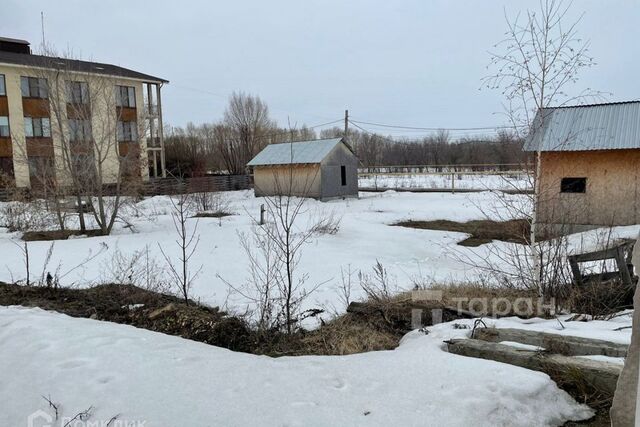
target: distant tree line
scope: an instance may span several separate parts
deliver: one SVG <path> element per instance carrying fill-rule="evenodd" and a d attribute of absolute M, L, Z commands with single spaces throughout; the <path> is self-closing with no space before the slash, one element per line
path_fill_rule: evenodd
<path fill-rule="evenodd" d="M 185 127 L 172 127 L 165 131 L 165 142 L 167 169 L 172 175 L 192 177 L 214 173 L 245 174 L 245 164 L 268 144 L 343 136 L 344 130 L 338 127 L 322 130 L 318 133 L 313 129 L 303 126 L 295 129 L 283 128 L 270 118 L 268 106 L 258 97 L 239 92 L 232 94 L 222 119 L 214 123 L 195 124 L 190 123 Z M 507 131 L 488 138 L 463 138 L 455 140 L 445 131 L 440 131 L 431 136 L 414 139 L 395 140 L 388 136 L 363 131 L 351 127 L 347 138 L 364 166 L 409 165 L 499 164 L 518 164 L 526 162 L 527 156 L 522 150 L 522 140 Z"/>

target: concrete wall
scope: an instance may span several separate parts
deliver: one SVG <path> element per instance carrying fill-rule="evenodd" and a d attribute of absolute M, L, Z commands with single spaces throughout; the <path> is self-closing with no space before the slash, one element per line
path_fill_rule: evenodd
<path fill-rule="evenodd" d="M 327 199 L 343 197 L 358 197 L 358 158 L 343 144 L 338 144 L 325 159 L 321 162 L 322 193 L 321 198 L 325 200 Z M 346 166 L 346 185 L 342 186 L 341 175 L 341 166 Z"/>
<path fill-rule="evenodd" d="M 321 183 L 320 166 L 316 164 L 312 165 L 306 165 L 262 166 L 254 168 L 254 189 L 256 197 L 284 194 L 316 198 L 321 198 Z"/>
<path fill-rule="evenodd" d="M 551 224 L 558 228 L 560 224 L 569 224 L 573 226 L 569 232 L 584 230 L 598 226 L 639 224 L 640 220 L 640 150 L 603 150 L 601 151 L 564 152 L 543 152 L 541 159 L 541 175 L 538 208 L 538 222 L 542 224 Z M 560 193 L 560 182 L 563 177 L 587 177 L 586 193 Z"/>
<path fill-rule="evenodd" d="M 105 174 L 104 183 L 114 183 L 117 175 L 118 166 L 117 155 L 117 144 L 110 137 L 114 130 L 117 117 L 115 106 L 115 94 L 114 87 L 118 85 L 133 86 L 136 92 L 136 103 L 139 128 L 145 120 L 143 85 L 142 81 L 104 76 L 93 77 L 86 73 L 73 74 L 65 71 L 65 79 L 73 78 L 73 80 L 87 82 L 89 87 L 92 111 L 92 129 L 96 142 L 102 141 L 106 159 L 103 163 Z M 21 76 L 54 78 L 52 73 L 45 70 L 13 64 L 0 64 L 0 71 L 5 77 L 9 114 L 9 119 L 13 151 L 13 160 L 15 180 L 18 187 L 29 187 L 30 183 L 25 134 L 24 129 L 24 119 L 23 102 L 20 86 L 20 80 Z M 54 114 L 50 113 L 52 139 L 55 155 L 54 159 L 57 180 L 61 183 L 68 182 L 69 178 L 66 173 L 62 158 L 62 138 Z M 148 180 L 148 166 L 146 140 L 143 136 L 144 128 L 140 130 L 141 175 L 144 180 Z M 66 121 L 66 110 L 62 108 L 61 115 L 62 119 Z M 64 99 L 64 94 L 58 94 L 59 99 Z M 54 99 L 54 95 L 50 95 L 50 99 Z"/>

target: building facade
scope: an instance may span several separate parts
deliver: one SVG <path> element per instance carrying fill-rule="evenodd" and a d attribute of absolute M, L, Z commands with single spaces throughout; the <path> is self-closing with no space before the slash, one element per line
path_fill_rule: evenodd
<path fill-rule="evenodd" d="M 601 227 L 640 224 L 640 101 L 554 108 L 550 108 L 537 114 L 536 127 L 527 141 L 525 148 L 539 156 L 540 168 L 537 199 L 537 222 L 540 234 L 565 234 Z"/>
<path fill-rule="evenodd" d="M 112 65 L 32 54 L 28 42 L 0 37 L 0 173 L 4 185 L 14 185 L 19 188 L 34 188 L 47 182 L 65 185 L 77 174 L 100 173 L 102 184 L 112 184 L 124 178 L 137 178 L 148 180 L 150 174 L 163 175 L 164 159 L 160 89 L 166 80 Z"/>
<path fill-rule="evenodd" d="M 268 146 L 249 162 L 247 166 L 253 168 L 254 190 L 257 197 L 263 196 L 286 195 L 315 198 L 321 200 L 350 197 L 358 197 L 358 178 L 357 171 L 359 162 L 352 149 L 343 138 L 328 139 L 288 143 L 272 144 Z"/>

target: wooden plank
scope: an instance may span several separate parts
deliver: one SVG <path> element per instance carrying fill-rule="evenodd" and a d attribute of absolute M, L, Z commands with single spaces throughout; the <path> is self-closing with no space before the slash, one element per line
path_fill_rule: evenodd
<path fill-rule="evenodd" d="M 616 255 L 616 261 L 618 269 L 622 281 L 625 286 L 631 287 L 633 284 L 630 272 L 625 258 L 624 250 L 625 249 L 621 246 L 617 248 Z"/>

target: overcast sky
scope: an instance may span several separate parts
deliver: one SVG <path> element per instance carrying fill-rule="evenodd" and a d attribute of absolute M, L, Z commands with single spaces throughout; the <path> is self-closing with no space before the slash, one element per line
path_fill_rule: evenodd
<path fill-rule="evenodd" d="M 504 15 L 537 6 L 537 1 L 451 0 L 374 1 L 318 0 L 273 0 L 181 1 L 1 0 L 2 18 L 1 35 L 29 40 L 35 48 L 41 40 L 40 11 L 44 12 L 46 40 L 60 50 L 70 49 L 84 59 L 115 64 L 171 80 L 163 92 L 165 123 L 176 125 L 220 120 L 230 93 L 237 89 L 258 95 L 268 103 L 273 117 L 282 125 L 317 124 L 341 118 L 346 107 L 355 120 L 425 127 L 475 127 L 502 124 L 500 92 L 479 89 L 489 58 L 488 52 L 505 31 Z M 585 12 L 578 34 L 591 41 L 591 53 L 598 65 L 582 73 L 578 88 L 592 88 L 613 93 L 611 100 L 640 99 L 640 0 L 575 0 L 573 7 L 574 17 Z"/>

